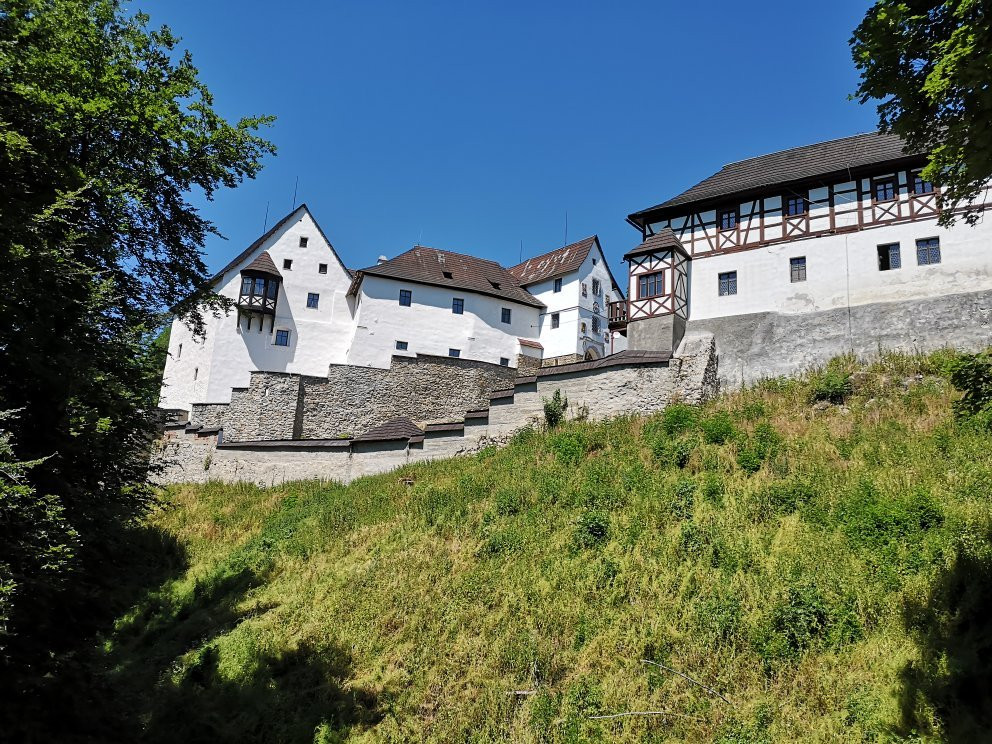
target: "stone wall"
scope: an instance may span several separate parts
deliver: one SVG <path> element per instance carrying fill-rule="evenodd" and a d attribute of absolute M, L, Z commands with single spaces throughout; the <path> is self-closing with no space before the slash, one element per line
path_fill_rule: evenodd
<path fill-rule="evenodd" d="M 195 403 L 191 405 L 191 411 L 189 419 L 189 424 L 200 426 L 207 428 L 216 428 L 223 427 L 227 418 L 229 404 L 223 403 Z"/>
<path fill-rule="evenodd" d="M 716 364 L 712 336 L 688 335 L 670 361 L 662 354 L 620 357 L 543 371 L 487 398 L 488 406 L 473 405 L 468 408 L 485 410 L 464 418 L 463 426 L 427 428 L 421 441 L 336 441 L 298 440 L 216 445 L 216 439 L 178 430 L 174 438 L 159 443 L 152 463 L 161 466 L 152 476 L 156 483 L 201 482 L 211 479 L 254 482 L 266 487 L 289 480 L 315 478 L 348 482 L 362 476 L 388 471 L 409 463 L 455 456 L 504 442 L 517 430 L 543 420 L 543 400 L 559 389 L 570 399 L 570 416 L 582 414 L 594 420 L 624 414 L 644 414 L 661 410 L 675 400 L 701 402 L 716 393 Z M 313 378 L 303 378 L 303 385 L 312 382 Z"/>
<path fill-rule="evenodd" d="M 225 441 L 246 441 L 299 438 L 302 425 L 300 406 L 302 379 L 299 375 L 256 371 L 251 373 L 249 388 L 235 389 L 223 424 Z"/>
<path fill-rule="evenodd" d="M 510 384 L 517 374 L 515 369 L 485 362 L 429 355 L 412 357 L 394 356 L 389 370 L 348 365 L 331 365 L 327 378 L 304 378 L 302 388 L 302 418 L 301 439 L 329 439 L 345 434 L 359 434 L 391 419 L 402 416 L 419 423 L 429 423 L 460 418 L 466 410 L 487 406 L 492 391 Z"/>
<path fill-rule="evenodd" d="M 525 354 L 517 354 L 517 376 L 532 376 L 542 365 L 542 359 L 536 356 L 532 356 Z"/>
<path fill-rule="evenodd" d="M 796 374 L 810 368 L 822 365 L 835 356 L 852 352 L 861 357 L 873 357 L 882 349 L 925 353 L 945 346 L 963 350 L 978 350 L 992 345 L 992 291 L 940 296 L 923 300 L 876 303 L 826 311 L 792 314 L 762 313 L 689 321 L 688 331 L 713 333 L 719 357 L 719 376 L 722 386 L 736 388 L 764 378 Z"/>
<path fill-rule="evenodd" d="M 576 363 L 584 360 L 582 354 L 571 353 L 542 360 L 541 366 L 546 367 L 553 367 L 562 365 Z"/>

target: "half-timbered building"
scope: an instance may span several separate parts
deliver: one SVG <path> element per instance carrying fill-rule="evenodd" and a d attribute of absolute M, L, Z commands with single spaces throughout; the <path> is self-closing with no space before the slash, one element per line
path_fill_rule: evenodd
<path fill-rule="evenodd" d="M 939 226 L 938 190 L 921 175 L 926 156 L 908 151 L 896 135 L 869 133 L 735 162 L 671 199 L 631 214 L 627 219 L 641 234 L 641 243 L 625 255 L 629 270 L 629 300 L 610 307 L 611 327 L 626 330 L 631 348 L 670 348 L 688 327 L 715 332 L 721 356 L 721 378 L 734 383 L 793 371 L 844 352 L 868 353 L 881 347 L 924 349 L 948 343 L 969 348 L 989 344 L 989 293 L 992 289 L 992 224 Z M 989 202 L 987 191 L 978 206 Z"/>

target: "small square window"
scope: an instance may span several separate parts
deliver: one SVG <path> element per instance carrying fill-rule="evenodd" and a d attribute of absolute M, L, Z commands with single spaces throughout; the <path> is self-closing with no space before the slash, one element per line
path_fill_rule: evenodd
<path fill-rule="evenodd" d="M 319 305 L 319 293 L 308 293 L 307 300 L 307 308 L 317 309 Z"/>
<path fill-rule="evenodd" d="M 921 239 L 916 241 L 918 265 L 929 265 L 941 263 L 941 256 L 939 238 L 933 238 Z"/>
<path fill-rule="evenodd" d="M 553 284 L 553 292 L 558 293 L 562 291 L 562 278 L 555 278 Z"/>
<path fill-rule="evenodd" d="M 280 329 L 275 332 L 275 337 L 274 344 L 277 346 L 289 347 L 289 331 L 284 329 Z"/>
<path fill-rule="evenodd" d="M 896 199 L 896 180 L 892 177 L 877 179 L 873 181 L 873 193 L 875 201 L 886 201 Z"/>
<path fill-rule="evenodd" d="M 806 270 L 806 257 L 800 257 L 790 258 L 790 279 L 792 283 L 801 282 L 806 281 L 807 277 Z"/>
<path fill-rule="evenodd" d="M 802 195 L 794 194 L 783 196 L 784 211 L 787 216 L 792 216 L 806 214 L 807 210 L 807 197 Z"/>
<path fill-rule="evenodd" d="M 736 228 L 738 221 L 738 213 L 737 208 L 731 208 L 718 211 L 717 216 L 717 225 L 720 230 L 730 230 Z"/>
<path fill-rule="evenodd" d="M 399 302 L 400 306 L 404 306 L 408 307 L 411 306 L 412 300 L 412 292 L 409 290 L 400 290 L 399 295 Z"/>
<path fill-rule="evenodd" d="M 408 350 L 408 341 L 399 341 L 398 339 L 395 343 L 395 348 L 398 350 Z"/>
<path fill-rule="evenodd" d="M 719 273 L 718 277 L 719 295 L 722 296 L 737 295 L 737 271 Z"/>
<path fill-rule="evenodd" d="M 321 274 L 327 274 L 328 266 L 326 263 L 320 263 L 318 266 L 318 273 Z"/>
<path fill-rule="evenodd" d="M 509 365 L 509 359 L 505 357 L 500 357 L 500 361 L 499 362 L 501 366 L 508 367 Z"/>
<path fill-rule="evenodd" d="M 283 269 L 286 270 L 292 270 L 293 259 L 284 259 L 283 262 Z"/>
<path fill-rule="evenodd" d="M 560 313 L 553 313 L 551 316 L 551 329 L 555 329 L 559 328 L 560 324 Z"/>
<path fill-rule="evenodd" d="M 932 183 L 924 179 L 921 172 L 917 171 L 912 174 L 912 192 L 917 195 L 933 193 L 934 191 L 934 187 Z"/>
<path fill-rule="evenodd" d="M 448 353 L 449 357 L 453 357 L 456 358 L 460 357 L 460 350 L 455 348 L 449 348 L 449 352 Z"/>
<path fill-rule="evenodd" d="M 501 308 L 501 322 L 507 324 L 511 323 L 511 308 Z"/>
<path fill-rule="evenodd" d="M 879 271 L 885 271 L 899 269 L 901 266 L 900 244 L 896 243 L 877 246 L 878 261 Z"/>
<path fill-rule="evenodd" d="M 303 248 L 307 247 L 308 243 L 308 237 L 302 235 L 299 239 L 299 247 Z"/>
<path fill-rule="evenodd" d="M 453 276 L 452 272 L 446 271 L 442 271 L 442 274 L 445 279 L 451 279 L 454 277 Z"/>
<path fill-rule="evenodd" d="M 460 298 L 452 298 L 452 312 L 455 314 L 464 314 L 464 299 Z"/>

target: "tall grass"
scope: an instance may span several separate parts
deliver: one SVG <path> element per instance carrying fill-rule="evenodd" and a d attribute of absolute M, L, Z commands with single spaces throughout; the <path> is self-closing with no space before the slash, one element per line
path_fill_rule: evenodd
<path fill-rule="evenodd" d="M 506 447 L 363 479 L 349 486 L 305 481 L 271 489 L 219 484 L 170 488 L 152 522 L 186 547 L 187 567 L 151 591 L 118 622 L 93 660 L 116 706 L 129 712 L 123 727 L 149 741 L 676 741 L 704 742 L 980 740 L 990 723 L 992 687 L 985 663 L 992 648 L 992 436 L 954 418 L 946 355 L 927 357 L 888 356 L 867 368 L 845 358 L 802 380 L 773 380 L 699 407 L 675 405 L 659 416 L 564 424 L 552 431 L 522 430 Z M 653 714 L 595 718 L 632 711 Z"/>

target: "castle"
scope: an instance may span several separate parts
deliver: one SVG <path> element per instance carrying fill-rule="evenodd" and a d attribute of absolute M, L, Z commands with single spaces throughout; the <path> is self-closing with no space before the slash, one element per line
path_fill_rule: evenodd
<path fill-rule="evenodd" d="M 500 426 L 475 436 L 474 443 L 524 425 L 540 412 L 534 393 L 564 386 L 591 416 L 658 410 L 674 398 L 703 399 L 719 384 L 735 387 L 764 377 L 792 374 L 847 351 L 869 356 L 881 349 L 926 350 L 946 345 L 976 350 L 992 343 L 992 232 L 984 223 L 940 227 L 937 190 L 920 175 L 926 156 L 906 151 L 898 136 L 868 133 L 738 161 L 665 202 L 630 214 L 627 221 L 640 232 L 640 243 L 626 253 L 627 277 L 622 291 L 595 236 L 507 268 L 486 259 L 420 246 L 356 272 L 346 269 L 305 205 L 284 218 L 214 277 L 216 290 L 236 303 L 236 313 L 209 320 L 206 338 L 194 339 L 180 321 L 174 321 L 160 404 L 190 418 L 172 427 L 221 447 L 317 447 L 317 442 L 348 442 L 349 457 L 378 436 L 400 434 L 407 452 L 432 434 L 463 435 L 501 405 Z M 513 411 L 506 403 L 523 394 L 529 402 Z"/>

